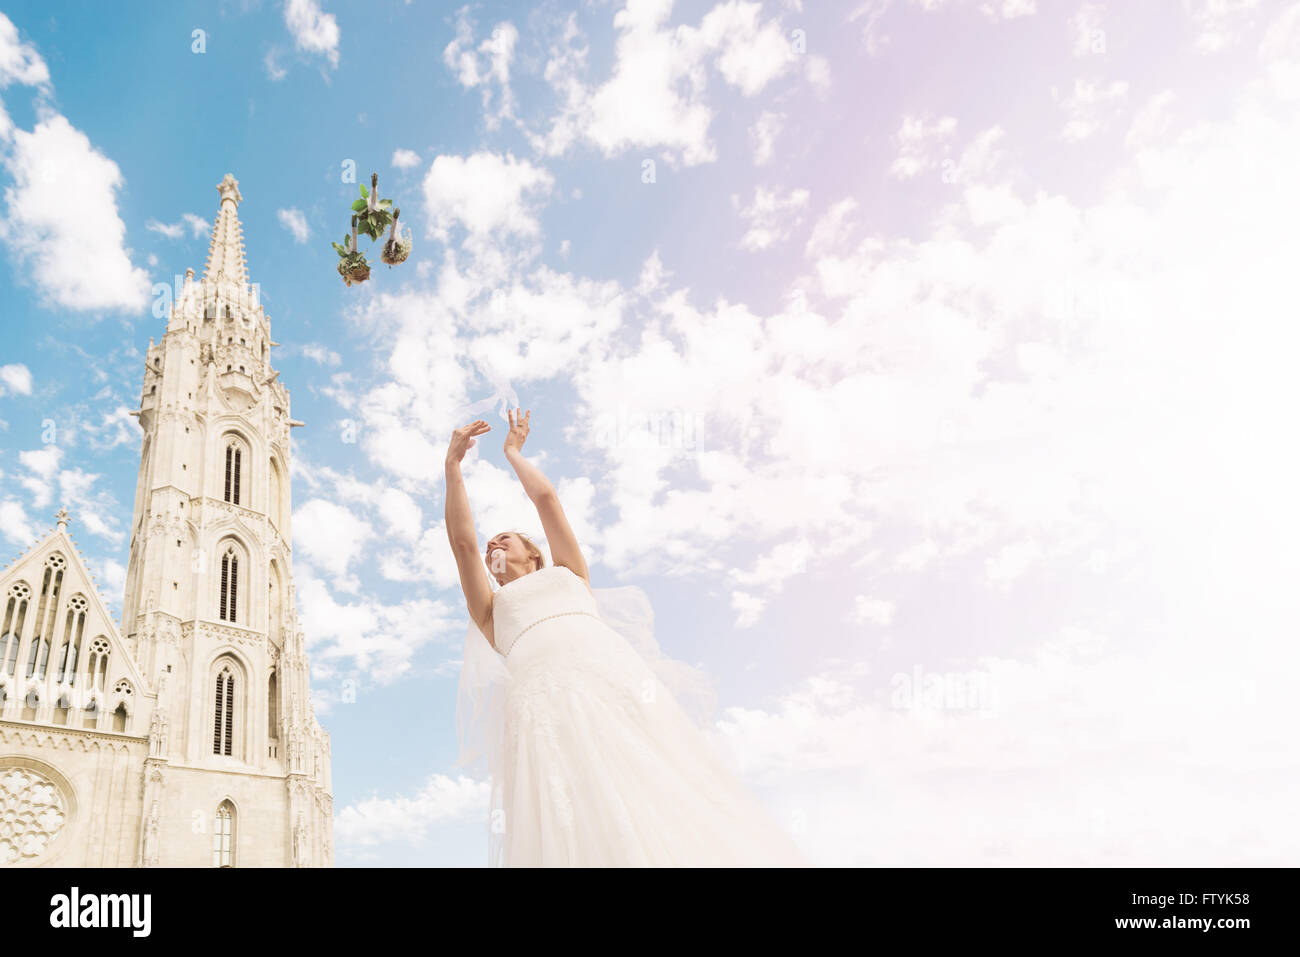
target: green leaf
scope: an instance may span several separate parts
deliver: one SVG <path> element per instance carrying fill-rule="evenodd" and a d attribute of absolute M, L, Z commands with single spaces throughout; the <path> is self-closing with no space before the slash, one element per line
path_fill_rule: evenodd
<path fill-rule="evenodd" d="M 365 198 L 369 196 L 366 186 L 364 184 L 360 184 L 360 193 L 363 198 Z"/>
<path fill-rule="evenodd" d="M 351 206 L 352 211 L 359 212 L 366 208 L 366 202 L 363 198 L 354 202 Z"/>

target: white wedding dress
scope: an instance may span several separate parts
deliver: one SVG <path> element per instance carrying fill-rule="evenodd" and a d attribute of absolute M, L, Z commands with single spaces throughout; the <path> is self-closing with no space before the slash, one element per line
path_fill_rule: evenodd
<path fill-rule="evenodd" d="M 568 568 L 552 565 L 509 582 L 496 593 L 492 612 L 496 652 L 472 623 L 467 635 L 457 709 L 462 765 L 483 764 L 491 779 L 490 863 L 508 866 L 807 866 L 807 860 L 728 768 L 668 688 L 680 663 L 657 656 L 657 649 L 631 643 L 627 609 L 649 620 L 628 594 L 645 598 L 639 589 L 595 589 L 596 595 Z M 622 633 L 601 617 L 623 615 Z"/>

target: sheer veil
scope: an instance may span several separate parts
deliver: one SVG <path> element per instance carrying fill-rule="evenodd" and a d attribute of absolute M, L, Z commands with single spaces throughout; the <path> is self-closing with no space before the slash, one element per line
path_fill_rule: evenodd
<path fill-rule="evenodd" d="M 490 814 L 490 862 L 497 865 L 501 859 L 503 826 L 502 791 L 504 768 L 504 700 L 510 676 L 503 657 L 494 650 L 471 617 L 467 627 L 455 709 L 458 741 L 458 758 L 454 766 L 477 778 L 489 780 L 491 791 Z M 704 728 L 711 724 L 718 701 L 709 675 L 684 662 L 664 655 L 655 639 L 653 606 L 641 587 L 625 586 L 592 588 L 600 618 L 632 646 L 697 726 Z"/>

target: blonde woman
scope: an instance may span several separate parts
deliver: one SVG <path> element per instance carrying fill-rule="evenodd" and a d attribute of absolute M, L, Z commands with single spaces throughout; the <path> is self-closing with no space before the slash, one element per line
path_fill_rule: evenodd
<path fill-rule="evenodd" d="M 480 419 L 454 431 L 447 454 L 445 522 L 470 617 L 457 702 L 461 765 L 483 764 L 492 779 L 490 862 L 510 866 L 800 866 L 806 864 L 799 851 L 732 775 L 662 680 L 652 655 L 610 624 L 612 603 L 597 598 L 620 590 L 591 589 L 587 564 L 552 483 L 522 454 L 532 413 L 510 412 L 504 452 L 538 514 L 554 564 L 547 566 L 541 551 L 526 535 L 508 530 L 492 536 L 481 554 L 460 464 L 466 453 L 492 426 Z"/>

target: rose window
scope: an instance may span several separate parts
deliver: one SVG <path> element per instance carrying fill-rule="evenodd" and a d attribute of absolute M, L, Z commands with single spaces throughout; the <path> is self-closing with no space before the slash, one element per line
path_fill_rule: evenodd
<path fill-rule="evenodd" d="M 59 788 L 32 768 L 9 768 L 0 770 L 0 865 L 27 863 L 38 859 L 53 842 L 67 822 L 66 806 Z"/>

